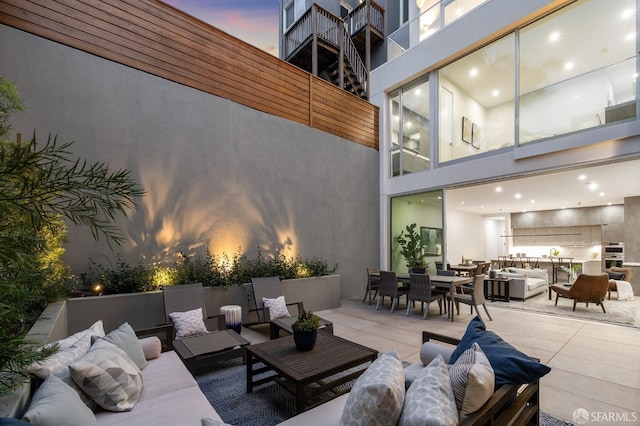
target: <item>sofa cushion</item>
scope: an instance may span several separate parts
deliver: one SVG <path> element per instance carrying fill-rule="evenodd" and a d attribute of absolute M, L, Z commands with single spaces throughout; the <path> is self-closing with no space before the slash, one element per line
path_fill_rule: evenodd
<path fill-rule="evenodd" d="M 550 372 L 550 367 L 532 359 L 503 340 L 498 335 L 491 331 L 487 331 L 484 324 L 480 318 L 476 316 L 469 324 L 466 331 L 451 357 L 450 362 L 454 363 L 464 351 L 471 347 L 472 343 L 477 342 L 485 354 L 494 370 L 496 381 L 496 387 L 506 384 L 521 384 L 533 382 Z"/>
<path fill-rule="evenodd" d="M 464 352 L 462 354 L 451 367 L 449 371 L 456 405 L 461 417 L 474 412 L 481 408 L 489 398 L 494 394 L 495 375 L 490 363 L 478 344 L 474 342 L 471 347 Z"/>
<path fill-rule="evenodd" d="M 436 358 L 437 355 L 441 355 L 446 363 L 448 363 L 453 350 L 452 346 L 447 346 L 430 342 L 425 342 L 421 347 L 420 354 L 420 358 L 423 364 L 426 365 L 430 364 L 431 361 Z"/>
<path fill-rule="evenodd" d="M 171 312 L 169 315 L 176 329 L 176 338 L 181 338 L 199 334 L 204 334 L 208 332 L 203 320 L 203 315 L 202 308 L 198 308 L 193 310 L 182 312 Z"/>
<path fill-rule="evenodd" d="M 424 368 L 423 373 L 415 380 L 406 393 L 405 401 L 398 424 L 400 426 L 445 425 L 458 425 L 458 414 L 448 369 L 442 357 L 438 355 L 428 366 Z"/>
<path fill-rule="evenodd" d="M 547 284 L 545 280 L 536 278 L 527 278 L 526 281 L 526 288 L 528 292 L 532 291 L 541 287 L 545 287 Z"/>
<path fill-rule="evenodd" d="M 54 375 L 49 375 L 47 378 L 36 391 L 29 407 L 22 419 L 34 425 L 51 426 L 86 426 L 97 425 L 95 417 L 93 413 L 83 402 L 78 395 L 76 391 L 66 384 L 60 379 Z"/>
<path fill-rule="evenodd" d="M 110 411 L 130 411 L 138 401 L 142 387 L 142 375 L 139 369 L 123 350 L 113 344 L 103 340 L 97 340 L 88 353 L 69 366 L 72 378 L 100 407 Z"/>
<path fill-rule="evenodd" d="M 147 364 L 146 358 L 140 342 L 131 326 L 126 322 L 122 324 L 122 325 L 105 336 L 100 338 L 115 345 L 124 351 L 135 363 L 139 369 L 144 369 Z"/>
<path fill-rule="evenodd" d="M 159 358 L 153 360 L 142 372 L 143 386 L 138 405 L 141 402 L 184 389 L 192 387 L 199 388 L 196 381 L 186 368 L 176 352 L 170 351 L 161 353 Z"/>
<path fill-rule="evenodd" d="M 146 360 L 150 360 L 158 358 L 160 356 L 162 348 L 162 344 L 160 340 L 157 336 L 151 336 L 144 338 L 140 339 L 140 343 Z"/>
<path fill-rule="evenodd" d="M 340 425 L 350 425 L 357 426 L 365 424 L 370 425 L 395 425 L 399 418 L 403 407 L 405 394 L 404 381 L 404 369 L 396 351 L 394 350 L 378 357 L 356 381 L 349 395 L 342 414 Z"/>

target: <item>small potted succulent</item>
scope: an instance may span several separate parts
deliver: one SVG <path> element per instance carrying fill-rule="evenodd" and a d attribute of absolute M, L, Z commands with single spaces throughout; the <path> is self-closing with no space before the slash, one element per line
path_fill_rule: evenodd
<path fill-rule="evenodd" d="M 312 350 L 316 342 L 318 329 L 321 324 L 320 319 L 321 318 L 309 311 L 303 311 L 299 314 L 297 319 L 292 326 L 294 341 L 298 350 L 307 351 Z"/>

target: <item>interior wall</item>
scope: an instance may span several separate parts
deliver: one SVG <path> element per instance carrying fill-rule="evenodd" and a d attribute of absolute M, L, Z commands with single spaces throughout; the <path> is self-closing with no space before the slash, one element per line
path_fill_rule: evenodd
<path fill-rule="evenodd" d="M 378 151 L 320 131 L 234 103 L 8 27 L 0 25 L 0 74 L 15 83 L 28 111 L 12 117 L 13 131 L 28 139 L 37 131 L 37 139 L 42 145 L 49 134 L 56 135 L 60 143 L 74 141 L 70 152 L 91 162 L 106 162 L 113 169 L 124 168 L 132 171 L 132 177 L 148 192 L 135 210 L 116 224 L 126 237 L 126 243 L 112 251 L 104 241 L 94 242 L 88 229 L 71 226 L 65 259 L 76 274 L 88 271 L 90 258 L 99 264 L 114 265 L 116 252 L 130 262 L 174 261 L 179 253 L 203 253 L 208 249 L 217 254 L 242 252 L 252 256 L 259 247 L 265 253 L 280 249 L 284 255 L 325 258 L 332 264 L 338 263 L 343 297 L 362 296 L 365 267 L 379 263 Z"/>
<path fill-rule="evenodd" d="M 448 209 L 447 208 L 446 213 L 447 220 L 446 231 L 447 261 L 451 264 L 457 264 L 461 262 L 462 258 L 477 260 L 488 260 L 485 245 L 485 221 L 480 215 Z"/>

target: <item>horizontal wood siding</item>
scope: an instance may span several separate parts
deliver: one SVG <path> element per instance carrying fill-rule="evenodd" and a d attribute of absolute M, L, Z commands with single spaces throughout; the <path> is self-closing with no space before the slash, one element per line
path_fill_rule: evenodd
<path fill-rule="evenodd" d="M 20 29 L 51 40 L 238 103 L 277 116 L 310 126 L 378 150 L 378 110 L 375 106 L 224 32 L 157 0 L 0 0 L 0 23 Z"/>

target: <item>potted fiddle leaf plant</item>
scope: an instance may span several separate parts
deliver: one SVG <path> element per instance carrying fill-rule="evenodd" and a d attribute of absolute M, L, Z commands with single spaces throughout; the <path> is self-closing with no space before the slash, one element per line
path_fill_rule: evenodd
<path fill-rule="evenodd" d="M 416 229 L 417 225 L 415 223 L 407 225 L 404 231 L 401 231 L 400 235 L 395 238 L 400 247 L 400 252 L 405 260 L 410 272 L 424 273 L 426 266 L 422 251 L 424 243 L 420 234 Z"/>
<path fill-rule="evenodd" d="M 320 317 L 314 314 L 310 311 L 303 311 L 299 314 L 297 319 L 292 326 L 294 341 L 298 350 L 305 351 L 311 350 L 315 345 L 317 338 L 318 329 L 321 324 Z"/>

